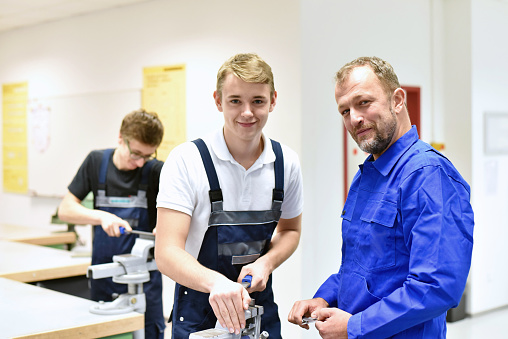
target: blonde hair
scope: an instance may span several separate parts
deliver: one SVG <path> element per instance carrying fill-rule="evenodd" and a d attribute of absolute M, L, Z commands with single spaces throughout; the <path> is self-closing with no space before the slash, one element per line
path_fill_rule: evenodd
<path fill-rule="evenodd" d="M 270 87 L 270 94 L 273 95 L 275 90 L 273 74 L 270 66 L 255 53 L 243 53 L 241 54 L 236 54 L 225 62 L 218 71 L 217 78 L 217 84 L 216 89 L 219 97 L 222 97 L 223 84 L 227 75 L 232 74 L 246 82 L 268 84 Z"/>

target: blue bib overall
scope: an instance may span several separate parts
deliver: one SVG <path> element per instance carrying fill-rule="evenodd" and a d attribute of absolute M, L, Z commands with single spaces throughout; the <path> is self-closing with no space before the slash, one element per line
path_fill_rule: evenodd
<path fill-rule="evenodd" d="M 149 232 L 148 202 L 146 194 L 148 186 L 150 170 L 153 166 L 153 161 L 146 162 L 141 171 L 141 177 L 136 196 L 120 197 L 106 196 L 106 183 L 107 171 L 114 149 L 108 149 L 104 151 L 99 172 L 98 194 L 95 198 L 95 208 L 109 212 L 127 221 L 133 229 Z M 158 270 L 150 272 L 150 281 L 142 286 L 146 296 L 145 333 L 145 338 L 158 338 L 159 332 L 165 328 L 162 305 L 162 279 L 161 274 Z M 138 236 L 133 234 L 126 234 L 119 237 L 109 237 L 101 226 L 97 224 L 94 228 L 92 259 L 92 265 L 114 262 L 113 255 L 130 253 L 135 241 Z M 113 282 L 111 277 L 102 279 L 91 279 L 91 299 L 97 301 L 112 301 L 112 295 L 127 293 L 127 284 L 118 284 Z"/>
<path fill-rule="evenodd" d="M 208 178 L 210 189 L 211 213 L 208 225 L 197 260 L 204 266 L 221 273 L 233 281 L 237 281 L 240 272 L 243 266 L 253 262 L 268 251 L 272 235 L 280 218 L 284 191 L 284 166 L 282 150 L 280 144 L 272 140 L 272 147 L 276 157 L 274 168 L 275 176 L 275 188 L 273 192 L 272 209 L 262 211 L 224 211 L 222 194 L 217 175 L 208 148 L 201 139 L 193 140 L 200 152 Z M 172 334 L 172 339 L 187 339 L 191 333 L 216 327 L 216 319 L 209 301 L 209 294 L 196 291 L 176 283 L 175 292 Z M 277 305 L 274 301 L 272 286 L 272 277 L 270 276 L 265 291 L 252 293 L 251 297 L 255 299 L 256 304 L 264 307 L 264 314 L 262 318 L 261 331 L 267 331 L 272 339 L 281 338 L 281 328 Z"/>

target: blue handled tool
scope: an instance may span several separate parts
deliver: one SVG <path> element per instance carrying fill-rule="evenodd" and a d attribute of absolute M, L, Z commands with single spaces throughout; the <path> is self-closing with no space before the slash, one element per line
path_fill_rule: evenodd
<path fill-rule="evenodd" d="M 247 275 L 242 279 L 242 283 L 241 283 L 244 288 L 249 288 L 251 285 L 252 280 L 252 276 L 251 275 Z"/>
<path fill-rule="evenodd" d="M 140 231 L 136 230 L 127 231 L 124 226 L 120 226 L 119 228 L 120 232 L 121 235 L 128 234 L 137 234 L 144 237 L 144 238 L 153 239 L 155 237 L 153 233 L 149 232 Z"/>

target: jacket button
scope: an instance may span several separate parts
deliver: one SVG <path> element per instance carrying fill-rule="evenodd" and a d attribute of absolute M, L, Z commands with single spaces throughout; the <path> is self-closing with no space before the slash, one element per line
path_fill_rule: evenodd
<path fill-rule="evenodd" d="M 182 323 L 184 321 L 184 317 L 180 317 L 179 319 Z"/>
<path fill-rule="evenodd" d="M 342 216 L 345 215 L 346 211 L 344 209 L 341 214 Z"/>

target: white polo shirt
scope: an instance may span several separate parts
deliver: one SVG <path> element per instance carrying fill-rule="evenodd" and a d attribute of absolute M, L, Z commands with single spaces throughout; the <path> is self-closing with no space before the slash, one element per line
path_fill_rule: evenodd
<path fill-rule="evenodd" d="M 199 152 L 195 144 L 191 142 L 185 142 L 172 150 L 163 166 L 160 177 L 159 193 L 157 199 L 157 207 L 167 208 L 179 211 L 192 216 L 190 228 L 186 244 L 186 251 L 197 258 L 206 231 L 211 210 L 209 195 L 210 187 L 204 166 Z M 272 203 L 272 195 L 275 183 L 274 172 L 275 155 L 272 148 L 270 140 L 263 134 L 264 150 L 255 163 L 247 170 L 234 159 L 228 149 L 221 129 L 203 138 L 208 148 L 216 170 L 223 196 L 223 207 L 224 211 L 270 210 Z M 286 146 L 281 144 L 284 158 L 284 197 L 281 218 L 289 219 L 299 216 L 303 211 L 303 188 L 301 171 L 298 156 L 293 150 Z"/>

